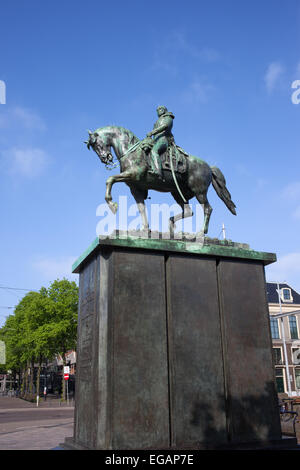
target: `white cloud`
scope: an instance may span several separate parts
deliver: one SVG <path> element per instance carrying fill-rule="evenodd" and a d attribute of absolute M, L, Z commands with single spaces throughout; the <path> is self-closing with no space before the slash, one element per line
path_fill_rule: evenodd
<path fill-rule="evenodd" d="M 178 52 L 186 53 L 185 54 L 194 58 L 209 62 L 216 62 L 219 58 L 219 53 L 215 49 L 205 46 L 200 47 L 188 41 L 185 35 L 181 32 L 175 31 L 169 38 L 169 46 L 174 48 Z"/>
<path fill-rule="evenodd" d="M 58 258 L 53 258 L 45 256 L 40 256 L 33 262 L 33 266 L 42 276 L 50 281 L 57 279 L 67 278 L 68 279 L 74 280 L 78 278 L 78 275 L 72 274 L 72 264 L 76 261 L 76 257 L 66 256 Z"/>
<path fill-rule="evenodd" d="M 202 103 L 207 102 L 211 94 L 215 89 L 215 87 L 209 83 L 204 79 L 197 78 L 192 82 L 190 84 L 186 90 L 182 94 L 183 100 L 187 103 L 191 103 L 200 102 Z"/>
<path fill-rule="evenodd" d="M 292 214 L 292 217 L 298 220 L 300 220 L 300 206 L 298 206 L 294 211 Z"/>
<path fill-rule="evenodd" d="M 283 201 L 290 212 L 292 218 L 296 220 L 300 220 L 300 204 L 299 206 L 300 198 L 300 181 L 294 181 L 294 182 L 287 184 L 282 190 L 279 194 L 282 201 Z"/>
<path fill-rule="evenodd" d="M 294 252 L 279 257 L 277 262 L 266 267 L 266 274 L 267 280 L 277 282 L 275 281 L 281 282 L 285 281 L 293 288 L 300 293 L 300 252 Z"/>
<path fill-rule="evenodd" d="M 204 45 L 199 45 L 188 40 L 187 35 L 180 31 L 177 30 L 163 36 L 165 37 L 159 39 L 154 51 L 154 57 L 151 69 L 155 71 L 159 69 L 173 75 L 178 75 L 182 66 L 179 62 L 183 60 L 185 61 L 192 60 L 193 62 L 198 61 L 206 63 L 213 63 L 219 61 L 220 56 L 217 50 L 211 47 Z"/>
<path fill-rule="evenodd" d="M 41 117 L 35 112 L 29 109 L 18 106 L 13 107 L 6 107 L 4 112 L 0 117 L 0 128 L 16 128 L 17 126 L 22 128 L 41 131 L 46 129 L 45 123 Z"/>
<path fill-rule="evenodd" d="M 44 122 L 40 116 L 34 112 L 30 110 L 20 107 L 16 107 L 12 109 L 12 117 L 20 121 L 26 128 L 44 130 L 46 127 Z"/>
<path fill-rule="evenodd" d="M 203 48 L 199 50 L 199 58 L 200 58 L 208 62 L 215 62 L 219 60 L 220 59 L 220 55 L 219 54 L 215 49 L 207 47 L 203 47 Z"/>
<path fill-rule="evenodd" d="M 288 200 L 291 201 L 299 201 L 300 199 L 300 181 L 297 181 L 290 183 L 282 190 L 281 194 L 283 198 Z"/>
<path fill-rule="evenodd" d="M 261 189 L 265 189 L 265 188 L 268 184 L 268 180 L 264 178 L 257 178 L 256 183 L 256 189 L 260 190 Z"/>
<path fill-rule="evenodd" d="M 151 67 L 151 70 L 156 71 L 162 71 L 174 76 L 178 74 L 178 68 L 177 64 L 173 64 L 169 61 L 164 59 L 160 54 L 155 54 L 155 59 L 154 57 L 153 63 Z"/>
<path fill-rule="evenodd" d="M 41 174 L 49 161 L 49 157 L 43 149 L 37 148 L 12 148 L 2 152 L 6 166 L 11 174 L 15 175 L 19 175 L 27 177 L 35 177 Z"/>
<path fill-rule="evenodd" d="M 274 62 L 270 64 L 269 63 L 264 79 L 266 86 L 268 92 L 270 93 L 275 89 L 279 82 L 284 72 L 284 67 L 278 62 Z"/>

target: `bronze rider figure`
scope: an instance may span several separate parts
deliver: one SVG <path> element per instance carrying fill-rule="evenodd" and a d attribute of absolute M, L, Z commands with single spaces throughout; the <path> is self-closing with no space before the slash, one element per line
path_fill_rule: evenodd
<path fill-rule="evenodd" d="M 165 106 L 158 106 L 157 111 L 158 119 L 154 125 L 153 130 L 147 134 L 147 137 L 151 137 L 154 136 L 154 142 L 153 146 L 151 150 L 151 159 L 152 171 L 157 174 L 162 180 L 162 165 L 160 156 L 168 149 L 170 143 L 174 142 L 174 138 L 171 131 L 173 126 L 173 121 L 175 116 L 170 112 L 169 113 Z"/>

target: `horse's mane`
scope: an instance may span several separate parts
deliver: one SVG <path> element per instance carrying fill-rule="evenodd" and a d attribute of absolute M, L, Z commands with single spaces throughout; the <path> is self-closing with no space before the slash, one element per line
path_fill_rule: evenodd
<path fill-rule="evenodd" d="M 134 143 L 140 140 L 133 134 L 133 132 L 123 127 L 119 126 L 109 125 L 111 126 L 106 126 L 95 130 L 94 133 L 100 134 L 103 132 L 108 131 L 108 132 L 113 130 L 117 131 L 120 136 L 125 133 L 128 137 L 128 142 L 130 143 Z"/>

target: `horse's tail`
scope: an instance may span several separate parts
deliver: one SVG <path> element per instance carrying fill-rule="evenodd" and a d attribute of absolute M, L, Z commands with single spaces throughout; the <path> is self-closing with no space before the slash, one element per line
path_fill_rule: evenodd
<path fill-rule="evenodd" d="M 236 207 L 234 203 L 231 199 L 231 195 L 226 187 L 226 181 L 224 176 L 220 170 L 220 169 L 214 166 L 212 168 L 211 166 L 212 176 L 212 184 L 214 188 L 218 195 L 225 204 L 232 214 L 236 215 L 236 211 L 235 209 Z"/>

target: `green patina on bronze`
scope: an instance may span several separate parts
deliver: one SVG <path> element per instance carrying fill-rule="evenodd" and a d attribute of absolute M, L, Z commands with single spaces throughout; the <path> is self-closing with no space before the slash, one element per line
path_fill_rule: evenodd
<path fill-rule="evenodd" d="M 236 243 L 226 240 L 221 240 L 210 243 L 210 239 L 204 239 L 204 243 L 200 243 L 196 241 L 187 241 L 171 239 L 139 238 L 133 237 L 123 238 L 106 238 L 102 239 L 97 237 L 88 248 L 77 260 L 72 267 L 72 273 L 79 273 L 84 264 L 88 261 L 91 255 L 101 247 L 106 246 L 129 248 L 145 250 L 153 250 L 169 252 L 186 253 L 193 255 L 201 255 L 217 257 L 224 257 L 242 259 L 256 261 L 261 261 L 263 265 L 267 265 L 276 262 L 276 253 L 261 252 L 247 248 L 245 244 Z"/>
<path fill-rule="evenodd" d="M 109 177 L 106 182 L 105 200 L 114 214 L 119 208 L 112 198 L 112 188 L 114 184 L 123 182 L 128 185 L 135 200 L 142 219 L 142 229 L 147 230 L 149 226 L 145 205 L 145 201 L 148 197 L 148 191 L 152 190 L 166 193 L 170 192 L 176 202 L 181 207 L 181 212 L 169 218 L 169 229 L 171 234 L 175 232 L 176 222 L 182 219 L 193 216 L 193 212 L 189 204 L 190 200 L 195 197 L 202 206 L 204 213 L 202 232 L 207 235 L 212 208 L 207 200 L 207 192 L 211 183 L 220 198 L 232 214 L 236 215 L 236 207 L 227 188 L 225 177 L 219 168 L 210 165 L 201 159 L 189 154 L 176 144 L 172 131 L 174 116 L 165 106 L 158 106 L 157 111 L 158 118 L 152 129 L 144 139 L 140 140 L 129 130 L 119 126 L 105 126 L 89 132 L 89 137 L 86 142 L 88 149 L 92 148 L 108 170 L 116 166 L 112 152 L 113 150 L 120 165 L 120 173 Z"/>

